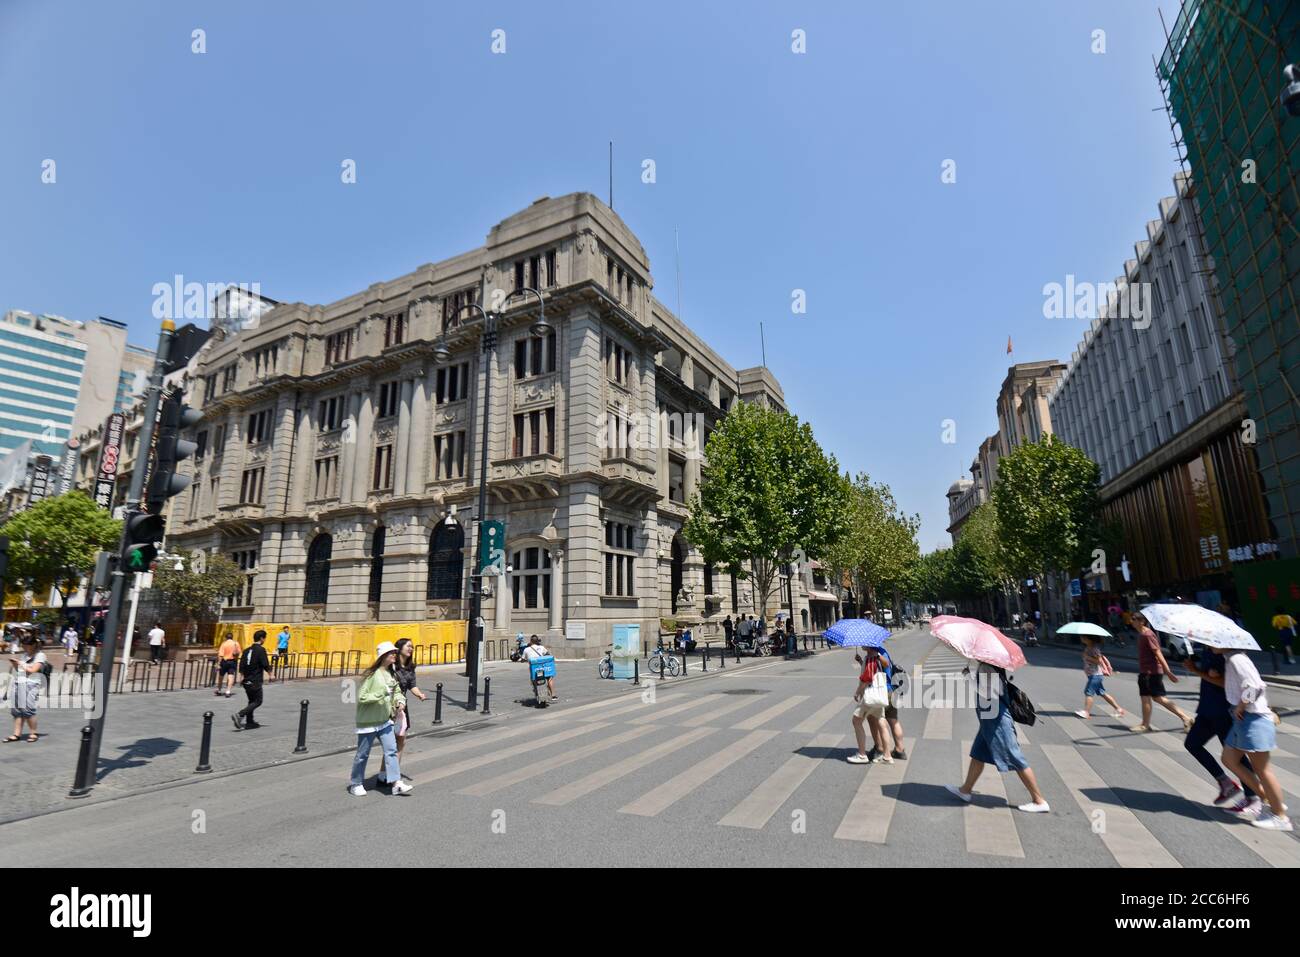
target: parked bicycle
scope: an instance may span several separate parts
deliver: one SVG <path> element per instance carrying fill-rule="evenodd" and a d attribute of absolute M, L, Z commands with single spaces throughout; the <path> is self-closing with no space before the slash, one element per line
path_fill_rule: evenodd
<path fill-rule="evenodd" d="M 612 646 L 606 649 L 604 656 L 598 661 L 598 676 L 603 679 L 611 679 L 613 676 L 612 653 Z"/>
<path fill-rule="evenodd" d="M 648 656 L 648 670 L 650 674 L 657 674 L 661 677 L 668 676 L 675 677 L 680 673 L 681 665 L 675 656 L 667 653 L 661 644 Z"/>

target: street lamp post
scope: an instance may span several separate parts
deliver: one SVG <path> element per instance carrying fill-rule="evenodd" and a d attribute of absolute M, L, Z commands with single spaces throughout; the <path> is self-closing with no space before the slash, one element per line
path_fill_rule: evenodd
<path fill-rule="evenodd" d="M 482 317 L 484 324 L 481 338 L 482 372 L 484 385 L 480 440 L 480 468 L 477 513 L 475 517 L 475 541 L 480 541 L 483 525 L 486 519 L 489 442 L 489 423 L 491 388 L 491 355 L 497 344 L 498 324 L 504 317 L 504 306 L 514 296 L 528 294 L 536 296 L 539 306 L 539 316 L 529 329 L 534 336 L 543 337 L 552 330 L 545 318 L 545 305 L 541 292 L 529 287 L 521 287 L 508 294 L 502 302 L 500 310 L 488 311 L 476 303 L 470 303 L 460 308 L 476 310 Z M 478 556 L 479 570 L 470 575 L 470 605 L 466 657 L 469 685 L 466 710 L 477 710 L 477 687 L 479 679 L 479 658 L 485 630 L 482 614 L 482 556 Z M 437 362 L 446 362 L 451 355 L 441 341 L 434 351 Z M 503 594 L 499 588 L 497 601 L 503 600 Z"/>

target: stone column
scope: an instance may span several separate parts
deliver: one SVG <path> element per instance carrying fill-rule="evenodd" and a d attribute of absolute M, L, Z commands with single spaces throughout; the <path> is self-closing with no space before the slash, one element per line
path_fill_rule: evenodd
<path fill-rule="evenodd" d="M 564 551 L 562 547 L 556 546 L 551 549 L 551 586 L 549 623 L 549 628 L 556 633 L 562 632 L 564 619 L 563 606 L 564 587 L 563 582 L 563 567 Z"/>
<path fill-rule="evenodd" d="M 494 628 L 497 633 L 504 634 L 510 627 L 510 615 L 512 600 L 510 578 L 508 574 L 502 574 L 492 579 L 494 590 L 495 605 L 494 614 Z"/>
<path fill-rule="evenodd" d="M 291 514 L 300 514 L 304 511 L 309 489 L 314 484 L 314 428 L 316 420 L 316 403 L 310 399 L 301 413 L 297 427 L 296 444 L 291 478 L 289 508 Z"/>
<path fill-rule="evenodd" d="M 359 419 L 356 431 L 354 473 L 351 502 L 364 502 L 368 496 L 370 478 L 369 471 L 369 453 L 373 444 L 373 434 L 374 412 L 371 393 L 369 389 L 361 395 Z"/>
<path fill-rule="evenodd" d="M 429 387 L 429 374 L 422 373 L 414 380 L 411 404 L 411 422 L 409 438 L 410 451 L 407 460 L 407 471 L 406 490 L 407 494 L 419 495 L 423 493 L 428 478 L 428 467 L 429 407 L 431 391 Z"/>
<path fill-rule="evenodd" d="M 358 455 L 359 415 L 361 392 L 355 392 L 347 396 L 347 410 L 343 433 L 342 460 L 340 465 L 339 502 L 344 503 L 352 501 L 352 491 Z"/>
<path fill-rule="evenodd" d="M 408 467 L 410 455 L 412 410 L 411 406 L 412 390 L 412 379 L 402 379 L 400 386 L 400 399 L 398 425 L 394 451 L 394 495 L 403 495 L 408 493 Z"/>

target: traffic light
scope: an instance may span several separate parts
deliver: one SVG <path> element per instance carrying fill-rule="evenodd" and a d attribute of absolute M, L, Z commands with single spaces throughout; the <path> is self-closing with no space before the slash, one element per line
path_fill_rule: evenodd
<path fill-rule="evenodd" d="M 165 398 L 160 408 L 154 466 L 146 493 L 147 508 L 154 513 L 160 513 L 167 499 L 184 491 L 193 482 L 191 477 L 177 474 L 176 469 L 178 462 L 193 455 L 198 448 L 195 442 L 180 438 L 180 432 L 191 427 L 201 420 L 203 413 L 183 405 L 181 393 L 177 392 Z"/>
<path fill-rule="evenodd" d="M 165 533 L 165 520 L 162 515 L 133 510 L 127 514 L 124 521 L 124 536 L 121 566 L 126 573 L 148 572 L 156 558 Z"/>

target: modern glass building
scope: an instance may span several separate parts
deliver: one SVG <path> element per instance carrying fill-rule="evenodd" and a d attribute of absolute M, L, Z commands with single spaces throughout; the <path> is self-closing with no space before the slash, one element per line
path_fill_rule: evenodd
<path fill-rule="evenodd" d="M 64 320 L 14 311 L 5 314 L 0 324 L 0 455 L 10 452 L 30 440 L 32 453 L 60 457 L 71 433 L 87 359 L 87 345 L 76 338 L 71 326 L 63 328 Z"/>
<path fill-rule="evenodd" d="M 1285 66 L 1300 60 L 1300 3 L 1275 0 L 1184 0 L 1158 67 L 1158 77 L 1176 125 L 1175 140 L 1189 165 L 1229 337 L 1229 356 L 1253 423 L 1259 469 L 1280 551 L 1285 558 L 1300 555 L 1300 335 L 1300 116 L 1292 116 L 1282 103 Z"/>

